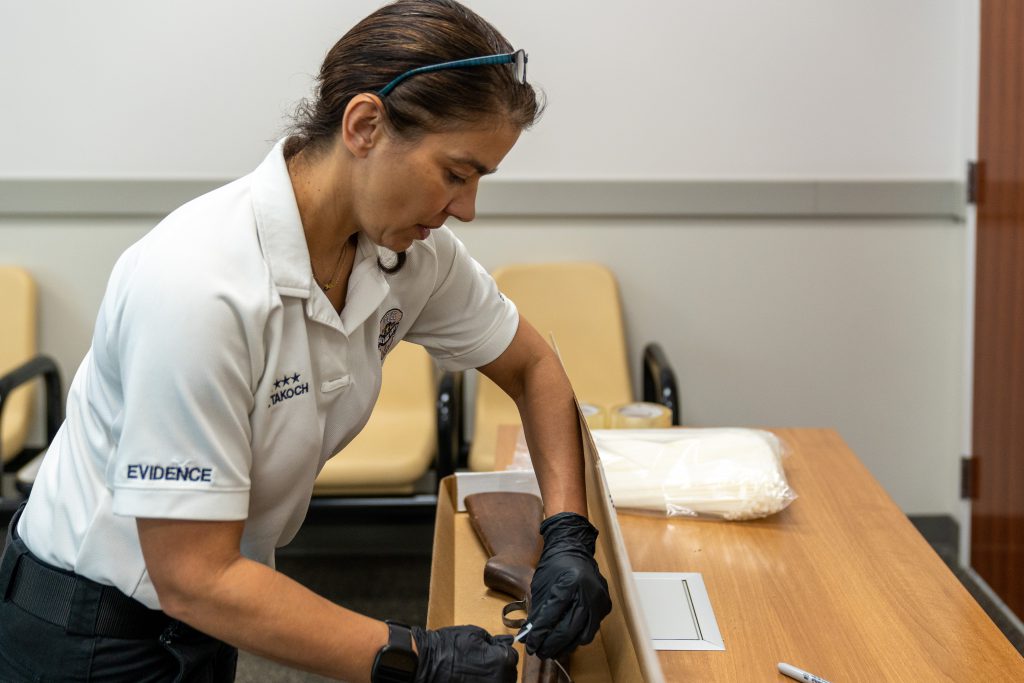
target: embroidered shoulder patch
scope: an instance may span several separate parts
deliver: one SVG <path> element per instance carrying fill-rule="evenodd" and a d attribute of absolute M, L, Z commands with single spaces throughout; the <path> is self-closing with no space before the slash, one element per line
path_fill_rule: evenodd
<path fill-rule="evenodd" d="M 396 342 L 396 333 L 403 316 L 403 312 L 397 308 L 392 308 L 383 315 L 380 321 L 380 333 L 378 339 L 378 348 L 382 362 L 387 354 L 392 349 Z"/>

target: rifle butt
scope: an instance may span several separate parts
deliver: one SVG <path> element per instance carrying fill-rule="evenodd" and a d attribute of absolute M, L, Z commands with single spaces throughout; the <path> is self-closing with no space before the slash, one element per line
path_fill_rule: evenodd
<path fill-rule="evenodd" d="M 509 492 L 488 492 L 466 496 L 465 502 L 472 526 L 489 556 L 484 575 L 485 584 L 492 589 L 506 594 L 518 600 L 528 598 L 533 572 L 543 547 L 543 540 L 539 533 L 539 526 L 543 516 L 542 500 L 532 494 Z"/>

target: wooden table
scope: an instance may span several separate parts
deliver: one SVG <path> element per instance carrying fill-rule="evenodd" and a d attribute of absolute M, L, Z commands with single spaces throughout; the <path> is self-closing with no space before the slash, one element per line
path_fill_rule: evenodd
<path fill-rule="evenodd" d="M 894 681 L 929 683 L 941 681 L 1024 681 L 1024 660 L 834 430 L 819 429 L 777 429 L 790 454 L 784 463 L 788 480 L 799 497 L 783 512 L 759 521 L 731 522 L 655 518 L 619 513 L 618 518 L 634 571 L 702 573 L 727 651 L 658 652 L 667 681 L 790 681 L 777 672 L 776 662 L 788 662 L 835 683 Z M 512 453 L 519 427 L 502 427 L 499 436 L 499 458 Z"/>

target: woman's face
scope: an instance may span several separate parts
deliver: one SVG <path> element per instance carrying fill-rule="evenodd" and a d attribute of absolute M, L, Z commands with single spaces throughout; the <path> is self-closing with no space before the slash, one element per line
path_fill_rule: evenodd
<path fill-rule="evenodd" d="M 359 185 L 362 196 L 356 197 L 356 219 L 361 230 L 375 243 L 396 252 L 407 250 L 417 239 L 426 239 L 430 230 L 441 226 L 450 216 L 464 222 L 474 220 L 477 189 L 481 177 L 493 172 L 518 139 L 521 130 L 502 120 L 495 120 L 482 125 L 461 128 L 446 132 L 426 134 L 412 141 L 406 141 L 384 134 L 367 160 L 365 180 Z"/>

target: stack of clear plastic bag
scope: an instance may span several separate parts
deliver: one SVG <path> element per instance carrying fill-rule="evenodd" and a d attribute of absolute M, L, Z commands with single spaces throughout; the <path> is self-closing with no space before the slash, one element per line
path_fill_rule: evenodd
<path fill-rule="evenodd" d="M 782 464 L 784 449 L 779 439 L 772 433 L 755 429 L 723 428 L 717 429 L 598 430 L 592 432 L 601 460 L 612 498 L 618 510 L 670 516 L 691 516 L 730 520 L 746 520 L 765 517 L 783 510 L 797 497 L 786 480 Z"/>

